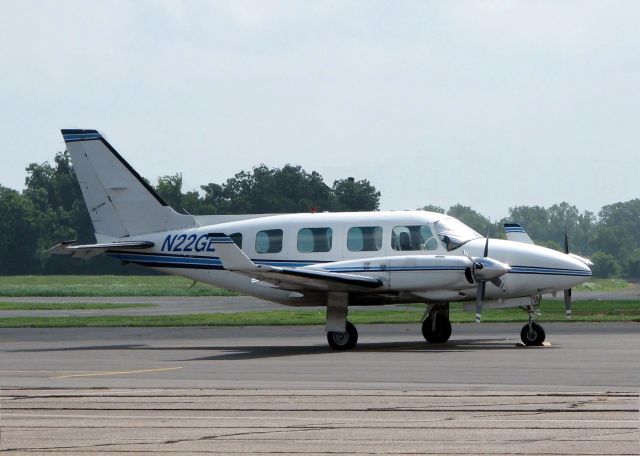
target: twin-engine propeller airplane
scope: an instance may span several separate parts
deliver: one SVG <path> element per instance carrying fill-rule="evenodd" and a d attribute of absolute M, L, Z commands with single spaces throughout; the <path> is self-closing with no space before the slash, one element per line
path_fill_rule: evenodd
<path fill-rule="evenodd" d="M 191 216 L 176 213 L 96 130 L 67 129 L 62 131 L 95 231 L 97 244 L 77 245 L 73 240 L 56 245 L 48 252 L 87 258 L 104 253 L 127 263 L 137 264 L 290 306 L 326 306 L 326 327 L 328 343 L 335 350 L 351 349 L 357 344 L 358 332 L 347 319 L 349 305 L 376 305 L 423 302 L 427 306 L 421 332 L 429 343 L 444 343 L 450 338 L 449 303 L 461 301 L 465 310 L 476 311 L 476 321 L 480 321 L 483 308 L 524 307 L 528 312 L 528 323 L 522 328 L 521 337 L 525 345 L 541 345 L 546 337 L 543 328 L 535 322 L 535 306 L 541 294 L 564 291 L 568 316 L 571 310 L 571 288 L 584 282 L 591 274 L 589 260 L 568 253 L 568 244 L 564 253 L 535 245 L 520 225 L 505 224 L 507 240 L 485 238 L 456 219 L 442 214 L 420 211 Z"/>

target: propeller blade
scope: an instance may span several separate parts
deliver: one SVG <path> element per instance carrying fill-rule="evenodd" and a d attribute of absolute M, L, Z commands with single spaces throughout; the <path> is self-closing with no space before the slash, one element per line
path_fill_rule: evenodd
<path fill-rule="evenodd" d="M 476 295 L 476 320 L 475 318 L 476 323 L 480 323 L 482 311 L 482 306 L 485 295 L 486 282 L 483 281 L 478 284 Z"/>
<path fill-rule="evenodd" d="M 483 256 L 486 257 L 488 256 L 488 249 L 490 233 L 491 225 L 489 220 L 489 223 L 487 227 L 487 232 L 486 239 Z"/>
<path fill-rule="evenodd" d="M 570 320 L 572 316 L 572 290 L 567 288 L 564 292 L 564 297 L 565 317 Z M 569 247 L 567 230 L 565 226 L 564 239 L 564 246 L 565 254 L 569 255 Z"/>
<path fill-rule="evenodd" d="M 564 291 L 564 297 L 565 315 L 567 319 L 571 319 L 572 315 L 572 291 L 571 289 L 567 289 L 565 290 Z"/>

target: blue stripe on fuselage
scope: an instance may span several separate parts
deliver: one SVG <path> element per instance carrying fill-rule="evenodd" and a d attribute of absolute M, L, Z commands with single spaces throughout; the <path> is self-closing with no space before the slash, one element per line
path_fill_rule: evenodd
<path fill-rule="evenodd" d="M 153 267 L 178 267 L 183 268 L 188 267 L 224 270 L 222 263 L 218 257 L 192 256 L 186 256 L 171 254 L 131 253 L 111 252 L 110 255 L 120 260 Z M 383 266 L 364 267 L 360 266 L 329 266 L 324 269 L 328 271 L 348 273 L 361 272 L 383 272 L 392 271 L 396 272 L 439 271 L 464 271 L 467 267 L 461 266 L 444 267 L 440 266 L 397 266 L 393 267 Z M 591 272 L 582 270 L 557 268 L 551 268 L 528 266 L 512 266 L 509 273 L 518 274 L 549 275 L 576 276 L 591 276 Z M 263 265 L 289 267 L 300 267 L 325 263 L 323 262 L 316 262 L 289 260 L 273 260 L 251 259 L 255 264 Z"/>

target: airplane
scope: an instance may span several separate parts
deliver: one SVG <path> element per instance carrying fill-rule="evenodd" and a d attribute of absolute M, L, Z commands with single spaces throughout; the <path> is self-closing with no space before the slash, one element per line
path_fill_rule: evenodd
<path fill-rule="evenodd" d="M 506 239 L 489 239 L 452 217 L 438 213 L 423 211 L 327 212 L 196 216 L 175 212 L 124 159 L 96 129 L 62 129 L 62 133 L 95 231 L 96 244 L 79 245 L 74 241 L 63 241 L 47 252 L 87 259 L 103 253 L 116 258 L 124 264 L 136 264 L 289 306 L 326 306 L 326 330 L 328 345 L 335 350 L 349 350 L 357 345 L 358 332 L 347 317 L 350 306 L 425 303 L 426 309 L 422 324 L 422 336 L 431 344 L 445 344 L 453 333 L 449 317 L 450 302 L 462 302 L 464 310 L 476 312 L 476 321 L 480 322 L 483 309 L 521 307 L 528 312 L 528 321 L 521 329 L 521 339 L 525 346 L 541 346 L 546 338 L 543 327 L 536 322 L 538 303 L 542 294 L 564 291 L 567 316 L 571 314 L 571 289 L 591 277 L 590 261 L 570 253 L 565 241 L 565 253 L 535 245 L 522 226 L 515 224 L 505 224 Z"/>

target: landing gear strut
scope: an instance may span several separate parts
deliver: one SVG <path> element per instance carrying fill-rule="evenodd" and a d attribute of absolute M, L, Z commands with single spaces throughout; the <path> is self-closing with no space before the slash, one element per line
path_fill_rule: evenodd
<path fill-rule="evenodd" d="M 346 327 L 344 332 L 337 332 L 331 331 L 327 332 L 327 338 L 329 345 L 333 350 L 340 351 L 349 350 L 355 347 L 357 343 L 358 338 L 358 334 L 356 329 L 354 325 L 348 321 L 346 323 Z"/>
<path fill-rule="evenodd" d="M 529 315 L 529 319 L 528 323 L 524 325 L 521 331 L 521 339 L 523 343 L 527 346 L 542 346 L 545 339 L 545 332 L 541 325 L 534 322 L 534 312 L 533 305 L 528 305 L 527 310 Z"/>
<path fill-rule="evenodd" d="M 447 342 L 451 336 L 452 330 L 451 324 L 448 315 L 448 309 L 446 308 L 441 309 L 437 306 L 432 308 L 427 318 L 423 321 L 422 328 L 422 334 L 427 341 L 432 344 L 439 344 Z"/>

